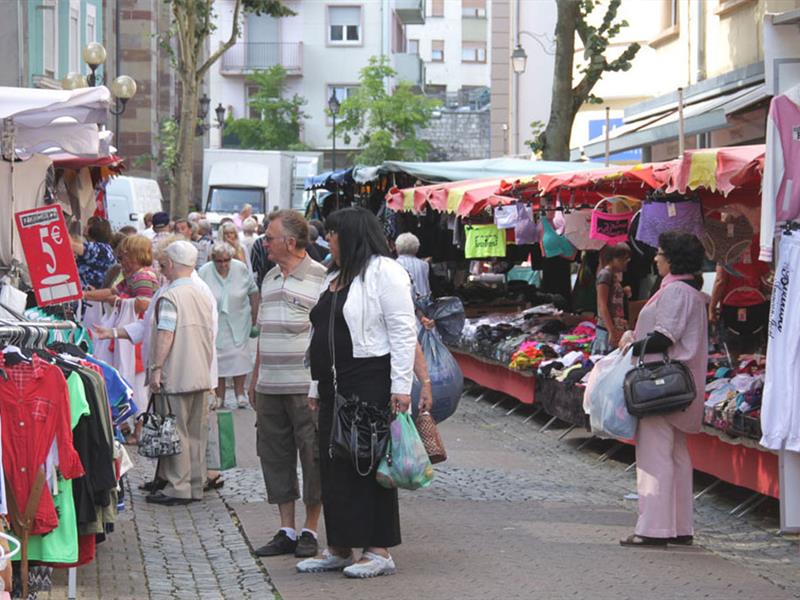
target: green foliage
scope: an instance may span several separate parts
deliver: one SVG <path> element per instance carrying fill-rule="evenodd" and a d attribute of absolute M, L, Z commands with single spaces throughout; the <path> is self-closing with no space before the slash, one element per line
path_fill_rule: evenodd
<path fill-rule="evenodd" d="M 544 122 L 538 120 L 534 120 L 530 124 L 532 138 L 524 141 L 524 144 L 530 147 L 531 151 L 538 157 L 540 157 L 544 149 L 544 140 L 542 136 L 546 126 Z"/>
<path fill-rule="evenodd" d="M 397 74 L 389 65 L 387 57 L 373 57 L 361 71 L 358 89 L 342 102 L 336 126 L 337 136 L 342 134 L 346 142 L 353 136 L 362 150 L 355 158 L 355 163 L 375 165 L 387 160 L 425 160 L 432 147 L 428 142 L 417 138 L 417 130 L 428 125 L 434 111 L 439 105 L 439 101 L 415 94 L 410 84 L 401 81 L 390 94 L 385 83 Z"/>
<path fill-rule="evenodd" d="M 133 162 L 133 166 L 137 168 L 142 168 L 149 162 L 155 162 L 166 182 L 171 185 L 174 181 L 178 162 L 178 143 L 179 125 L 178 120 L 172 117 L 169 117 L 162 120 L 159 125 L 159 133 L 156 139 L 157 144 L 159 148 L 159 155 L 155 156 L 151 154 L 142 155 L 136 158 Z"/>
<path fill-rule="evenodd" d="M 632 66 L 632 62 L 641 46 L 635 42 L 630 44 L 616 59 L 609 61 L 605 55 L 613 39 L 618 36 L 622 28 L 630 26 L 626 20 L 617 20 L 618 10 L 622 0 L 611 0 L 604 15 L 599 28 L 589 24 L 589 16 L 599 4 L 596 0 L 582 0 L 580 4 L 580 17 L 576 25 L 576 30 L 584 45 L 584 64 L 579 67 L 579 72 L 585 76 L 576 91 L 580 91 L 581 101 L 593 104 L 603 104 L 603 99 L 591 94 L 591 89 L 602 76 L 603 72 L 611 72 L 628 71 Z"/>
<path fill-rule="evenodd" d="M 262 115 L 262 119 L 229 119 L 225 125 L 225 134 L 235 136 L 240 142 L 242 148 L 269 150 L 298 150 L 307 148 L 300 141 L 301 122 L 308 116 L 303 112 L 303 106 L 307 103 L 306 99 L 296 94 L 289 98 L 285 98 L 286 78 L 286 69 L 280 65 L 276 65 L 267 70 L 256 72 L 248 78 L 248 82 L 258 86 L 258 91 L 250 101 L 250 107 Z"/>

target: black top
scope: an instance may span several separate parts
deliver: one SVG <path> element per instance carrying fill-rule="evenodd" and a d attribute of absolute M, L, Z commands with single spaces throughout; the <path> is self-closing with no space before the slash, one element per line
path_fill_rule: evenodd
<path fill-rule="evenodd" d="M 349 285 L 337 292 L 333 331 L 333 337 L 336 357 L 337 377 L 339 391 L 345 395 L 356 392 L 363 382 L 368 380 L 373 376 L 379 377 L 384 373 L 389 361 L 389 355 L 378 357 L 354 358 L 352 340 L 348 326 L 343 313 L 343 308 L 348 296 Z M 310 363 L 312 379 L 318 381 L 322 392 L 326 391 L 333 383 L 331 367 L 332 359 L 329 342 L 330 326 L 330 317 L 334 296 L 330 290 L 326 290 L 310 313 L 310 317 L 313 328 L 313 333 L 310 346 Z"/>

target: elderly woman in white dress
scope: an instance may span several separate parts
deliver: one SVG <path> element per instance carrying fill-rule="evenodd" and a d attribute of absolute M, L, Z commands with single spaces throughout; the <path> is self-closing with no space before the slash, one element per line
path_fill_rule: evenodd
<path fill-rule="evenodd" d="M 235 258 L 236 250 L 227 242 L 218 242 L 212 247 L 211 260 L 200 268 L 199 275 L 209 286 L 216 300 L 219 320 L 216 342 L 218 357 L 218 370 L 217 405 L 224 404 L 226 387 L 225 379 L 229 377 L 233 378 L 238 408 L 244 408 L 249 404 L 245 394 L 245 380 L 248 373 L 253 372 L 254 358 L 249 350 L 248 341 L 256 321 L 259 306 L 257 286 L 246 265 Z"/>

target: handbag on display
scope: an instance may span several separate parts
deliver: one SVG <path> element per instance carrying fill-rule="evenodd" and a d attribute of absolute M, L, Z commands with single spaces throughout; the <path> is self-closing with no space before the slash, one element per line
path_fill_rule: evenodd
<path fill-rule="evenodd" d="M 681 362 L 671 360 L 665 351 L 663 355 L 663 360 L 645 363 L 644 358 L 649 337 L 645 339 L 637 365 L 626 374 L 624 381 L 625 404 L 630 415 L 637 417 L 643 417 L 685 410 L 694 400 L 697 394 L 694 379 L 688 368 Z"/>
<path fill-rule="evenodd" d="M 176 427 L 176 418 L 172 411 L 168 397 L 164 395 L 168 412 L 168 415 L 159 415 L 155 409 L 154 404 L 155 395 L 152 395 L 147 410 L 141 417 L 143 425 L 138 447 L 139 454 L 149 458 L 157 458 L 177 455 L 182 452 L 182 443 Z"/>
<path fill-rule="evenodd" d="M 331 459 L 338 458 L 351 462 L 360 476 L 365 477 L 371 474 L 378 466 L 386 452 L 390 434 L 390 424 L 388 398 L 384 410 L 360 399 L 356 394 L 347 398 L 338 392 L 334 337 L 335 314 L 338 290 L 333 293 L 329 325 L 328 343 L 332 362 L 331 368 L 333 377 L 334 399 L 333 420 L 329 442 L 329 455 Z"/>
<path fill-rule="evenodd" d="M 435 464 L 446 461 L 447 455 L 439 430 L 430 412 L 426 411 L 418 414 L 415 420 L 416 427 L 430 460 L 431 464 Z"/>
<path fill-rule="evenodd" d="M 703 244 L 706 251 L 706 256 L 712 261 L 727 265 L 739 262 L 744 254 L 748 252 L 753 241 L 754 229 L 745 216 L 737 216 L 724 222 L 713 218 L 707 218 L 705 222 L 705 230 L 701 238 Z"/>

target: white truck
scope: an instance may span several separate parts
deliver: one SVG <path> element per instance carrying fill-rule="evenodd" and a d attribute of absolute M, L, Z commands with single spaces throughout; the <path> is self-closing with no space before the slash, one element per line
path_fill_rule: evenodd
<path fill-rule="evenodd" d="M 252 204 L 254 217 L 261 220 L 266 213 L 273 210 L 288 208 L 303 209 L 302 181 L 307 176 L 316 174 L 322 160 L 322 153 L 225 149 L 205 149 L 203 165 L 203 208 L 209 221 L 216 227 L 222 218 L 238 213 L 245 204 Z"/>

